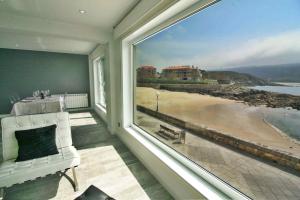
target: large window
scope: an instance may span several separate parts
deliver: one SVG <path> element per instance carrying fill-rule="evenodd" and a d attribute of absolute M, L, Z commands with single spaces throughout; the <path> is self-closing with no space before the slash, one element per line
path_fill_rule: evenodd
<path fill-rule="evenodd" d="M 141 40 L 133 45 L 134 73 L 134 124 L 141 128 L 158 140 L 167 145 L 240 191 L 255 199 L 300 199 L 300 193 L 300 110 L 300 2 L 296 0 L 274 1 L 245 0 L 245 1 L 228 0 L 218 2 L 183 20 L 151 36 Z"/>
<path fill-rule="evenodd" d="M 95 87 L 95 99 L 96 105 L 100 106 L 101 108 L 105 110 L 106 108 L 106 103 L 105 84 L 105 78 L 104 74 L 105 59 L 103 58 L 98 58 L 94 61 Z"/>

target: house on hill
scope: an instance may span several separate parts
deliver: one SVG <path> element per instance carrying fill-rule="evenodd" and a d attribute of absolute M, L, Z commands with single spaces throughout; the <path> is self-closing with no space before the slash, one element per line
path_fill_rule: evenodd
<path fill-rule="evenodd" d="M 161 77 L 162 78 L 173 80 L 193 80 L 198 81 L 202 79 L 202 75 L 201 70 L 192 66 L 172 66 L 165 68 L 162 70 Z"/>
<path fill-rule="evenodd" d="M 157 76 L 156 67 L 152 66 L 142 66 L 137 69 L 137 78 L 139 81 L 142 80 L 152 78 L 156 78 Z"/>

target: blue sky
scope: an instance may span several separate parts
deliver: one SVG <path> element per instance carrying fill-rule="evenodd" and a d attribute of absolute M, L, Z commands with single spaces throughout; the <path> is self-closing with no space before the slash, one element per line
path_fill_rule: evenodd
<path fill-rule="evenodd" d="M 300 0 L 223 0 L 215 4 L 163 31 L 136 45 L 137 51 L 137 59 L 138 65 L 152 65 L 156 66 L 160 69 L 167 66 L 176 65 L 195 65 L 204 69 L 227 68 L 227 67 L 261 65 L 289 63 L 300 63 Z"/>

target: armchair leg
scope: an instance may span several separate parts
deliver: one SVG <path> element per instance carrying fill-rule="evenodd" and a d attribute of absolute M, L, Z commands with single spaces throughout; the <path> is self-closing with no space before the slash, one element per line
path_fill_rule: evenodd
<path fill-rule="evenodd" d="M 79 191 L 78 180 L 77 179 L 75 167 L 72 167 L 72 170 L 74 182 L 74 187 L 75 191 Z"/>
<path fill-rule="evenodd" d="M 4 198 L 4 188 L 0 188 L 0 200 L 3 200 Z"/>

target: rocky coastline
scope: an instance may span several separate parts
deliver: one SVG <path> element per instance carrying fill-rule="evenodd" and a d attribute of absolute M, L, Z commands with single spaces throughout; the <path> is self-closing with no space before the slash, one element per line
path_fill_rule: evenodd
<path fill-rule="evenodd" d="M 174 85 L 170 84 L 168 85 L 160 85 L 155 88 L 157 88 L 172 91 L 186 92 L 193 93 L 197 93 L 205 95 L 210 95 L 215 97 L 219 97 L 243 102 L 249 105 L 253 106 L 257 106 L 264 105 L 268 107 L 277 108 L 290 108 L 300 110 L 300 96 L 296 96 L 287 94 L 283 94 L 277 93 L 258 90 L 248 88 L 241 85 L 207 85 L 203 84 L 193 85 Z"/>

